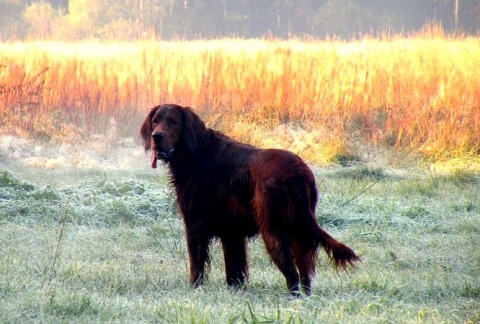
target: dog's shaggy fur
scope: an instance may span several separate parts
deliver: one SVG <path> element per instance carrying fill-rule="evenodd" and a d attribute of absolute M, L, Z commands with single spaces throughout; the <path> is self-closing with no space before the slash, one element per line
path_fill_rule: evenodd
<path fill-rule="evenodd" d="M 168 165 L 172 183 L 175 189 L 185 227 L 190 261 L 190 281 L 193 286 L 200 285 L 205 278 L 206 265 L 209 261 L 209 245 L 213 238 L 219 238 L 223 247 L 227 285 L 243 285 L 248 275 L 248 268 L 246 247 L 247 239 L 260 233 L 270 257 L 285 277 L 288 288 L 292 294 L 297 294 L 301 286 L 308 295 L 311 289 L 311 277 L 314 273 L 317 250 L 320 244 L 337 267 L 344 268 L 360 259 L 352 249 L 334 239 L 316 224 L 315 209 L 317 201 L 317 192 L 313 173 L 301 158 L 289 151 L 276 149 L 260 149 L 235 141 L 216 131 L 206 128 L 205 124 L 190 108 L 168 104 L 154 107 L 143 122 L 141 133 L 146 150 L 152 150 L 152 167 L 156 168 L 158 158 Z"/>

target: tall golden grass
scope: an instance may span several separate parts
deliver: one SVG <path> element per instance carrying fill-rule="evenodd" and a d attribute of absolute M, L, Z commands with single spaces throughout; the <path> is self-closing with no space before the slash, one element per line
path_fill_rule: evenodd
<path fill-rule="evenodd" d="M 244 40 L 212 40 L 126 43 L 74 43 L 37 42 L 0 44 L 0 126 L 6 131 L 48 137 L 67 137 L 74 131 L 76 136 L 100 131 L 102 122 L 112 118 L 128 132 L 136 131 L 139 123 L 150 107 L 158 103 L 173 102 L 194 107 L 211 125 L 239 139 L 261 146 L 277 146 L 289 148 L 313 162 L 323 163 L 348 152 L 353 142 L 370 143 L 406 149 L 434 159 L 480 153 L 480 38 L 455 39 L 444 37 L 425 37 L 403 38 L 397 37 L 392 39 L 366 38 L 358 41 Z"/>

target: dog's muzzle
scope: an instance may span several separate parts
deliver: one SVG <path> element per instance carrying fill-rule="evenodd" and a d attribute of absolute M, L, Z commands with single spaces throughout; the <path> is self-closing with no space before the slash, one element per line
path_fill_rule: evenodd
<path fill-rule="evenodd" d="M 161 148 L 164 138 L 165 137 L 163 133 L 157 132 L 152 134 L 152 139 L 154 143 L 154 145 L 152 148 L 152 160 L 151 167 L 156 169 L 157 165 L 157 160 L 160 159 L 167 162 L 170 160 L 174 153 L 174 148 L 172 148 L 168 150 L 162 150 Z"/>
<path fill-rule="evenodd" d="M 173 156 L 174 150 L 173 148 L 167 151 L 156 151 L 156 157 L 163 160 L 168 160 Z"/>

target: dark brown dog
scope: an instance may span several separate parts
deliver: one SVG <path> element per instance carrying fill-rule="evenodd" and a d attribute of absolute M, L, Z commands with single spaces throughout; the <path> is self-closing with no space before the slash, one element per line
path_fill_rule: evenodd
<path fill-rule="evenodd" d="M 190 283 L 197 287 L 206 277 L 206 265 L 209 261 L 209 246 L 213 238 L 219 238 L 223 247 L 227 285 L 233 286 L 243 285 L 248 275 L 246 244 L 248 238 L 260 233 L 271 258 L 285 277 L 288 288 L 292 294 L 298 294 L 301 285 L 308 295 L 311 289 L 311 277 L 314 273 L 317 249 L 320 244 L 337 267 L 344 269 L 360 259 L 349 247 L 337 241 L 318 226 L 315 217 L 315 208 L 317 201 L 317 192 L 313 173 L 300 157 L 288 151 L 276 149 L 260 149 L 237 142 L 218 132 L 207 128 L 202 120 L 188 107 L 168 104 L 154 107 L 140 128 L 146 151 L 152 149 L 152 167 L 156 168 L 158 158 L 168 165 L 186 230 L 187 242 L 190 261 Z"/>

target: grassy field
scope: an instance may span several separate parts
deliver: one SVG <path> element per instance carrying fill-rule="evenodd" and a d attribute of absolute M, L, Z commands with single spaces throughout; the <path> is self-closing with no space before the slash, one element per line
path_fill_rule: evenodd
<path fill-rule="evenodd" d="M 123 43 L 66 43 L 40 42 L 0 44 L 0 323 L 124 322 L 132 323 L 480 323 L 480 315 L 480 91 L 480 43 L 478 38 L 451 38 L 440 35 L 424 35 L 406 39 L 398 36 L 347 42 L 331 41 L 230 40 Z M 317 209 L 317 220 L 334 236 L 354 248 L 364 260 L 348 273 L 336 273 L 322 251 L 311 297 L 292 298 L 287 292 L 283 276 L 268 259 L 261 240 L 253 240 L 249 246 L 251 278 L 244 291 L 227 290 L 223 275 L 223 259 L 219 242 L 213 243 L 210 279 L 204 287 L 192 290 L 188 283 L 188 261 L 182 224 L 164 170 L 149 170 L 150 162 L 137 140 L 139 126 L 152 105 L 168 102 L 191 106 L 212 126 L 239 140 L 263 147 L 288 148 L 306 159 L 313 167 L 322 199 Z"/>
<path fill-rule="evenodd" d="M 0 126 L 4 132 L 56 141 L 77 140 L 104 129 L 114 120 L 126 136 L 136 134 L 138 122 L 154 104 L 171 102 L 194 107 L 209 124 L 238 139 L 262 146 L 274 146 L 287 148 L 317 164 L 326 164 L 343 156 L 358 155 L 357 142 L 408 150 L 434 160 L 479 154 L 480 148 L 480 75 L 477 71 L 480 64 L 480 43 L 478 38 L 449 38 L 440 34 L 409 38 L 396 37 L 377 39 L 367 37 L 360 41 L 242 40 L 230 39 L 168 42 L 102 43 L 86 42 L 73 44 L 49 42 L 11 43 L 0 44 Z"/>
<path fill-rule="evenodd" d="M 287 293 L 283 277 L 269 260 L 260 239 L 252 241 L 249 246 L 251 278 L 244 291 L 231 291 L 224 286 L 223 261 L 219 244 L 214 242 L 209 282 L 201 289 L 190 289 L 188 282 L 188 261 L 182 224 L 178 216 L 173 196 L 167 185 L 164 170 L 156 171 L 149 169 L 149 159 L 135 141 L 117 138 L 109 142 L 93 141 L 88 145 L 63 144 L 58 146 L 3 135 L 0 142 L 0 323 L 46 323 L 146 322 L 173 323 L 480 323 L 480 218 L 479 214 L 480 174 L 461 168 L 447 174 L 437 170 L 435 166 L 394 168 L 378 162 L 361 163 L 348 167 L 314 168 L 322 198 L 317 210 L 317 218 L 324 228 L 362 254 L 363 262 L 348 273 L 336 273 L 322 251 L 313 285 L 313 296 L 293 298 Z"/>

